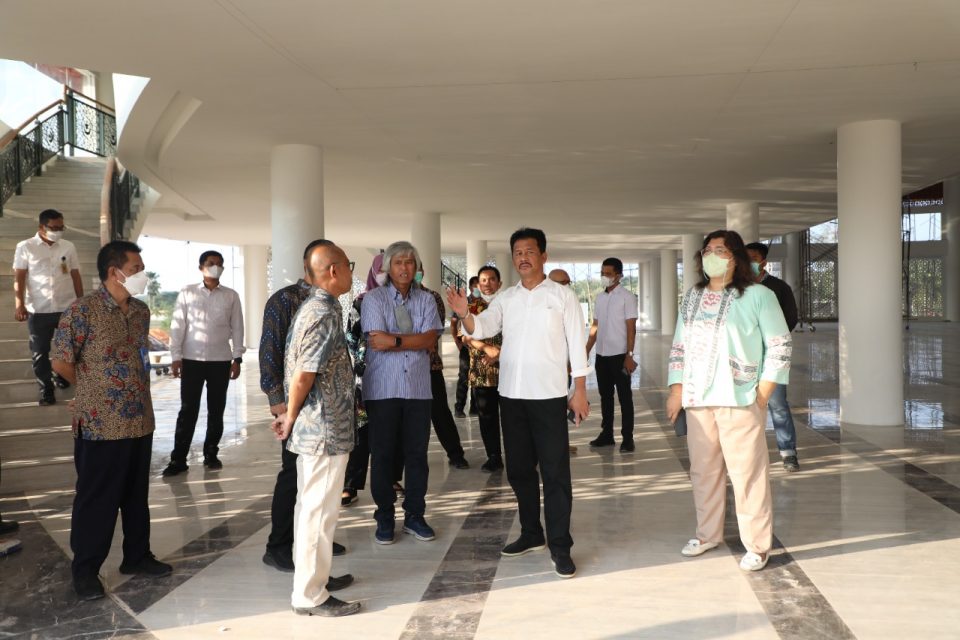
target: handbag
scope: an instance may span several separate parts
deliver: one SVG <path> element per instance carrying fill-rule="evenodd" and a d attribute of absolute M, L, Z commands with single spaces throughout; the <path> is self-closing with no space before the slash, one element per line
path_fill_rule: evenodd
<path fill-rule="evenodd" d="M 687 435 L 687 425 L 685 409 L 681 408 L 681 409 L 673 423 L 674 430 L 677 437 L 682 437 Z"/>

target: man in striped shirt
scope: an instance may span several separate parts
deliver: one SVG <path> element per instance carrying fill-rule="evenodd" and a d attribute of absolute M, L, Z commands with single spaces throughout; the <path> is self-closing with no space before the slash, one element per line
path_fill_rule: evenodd
<path fill-rule="evenodd" d="M 394 504 L 397 497 L 393 487 L 393 471 L 396 449 L 403 451 L 406 486 L 403 507 L 405 514 L 403 530 L 421 540 L 433 540 L 436 536 L 424 519 L 428 473 L 427 448 L 429 438 L 432 400 L 429 351 L 434 348 L 442 325 L 434 297 L 414 283 L 415 274 L 422 268 L 416 247 L 407 242 L 395 242 L 386 249 L 381 269 L 386 283 L 364 295 L 361 310 L 361 327 L 367 338 L 366 365 L 363 380 L 364 403 L 369 417 L 369 443 L 372 461 L 371 476 L 371 493 L 378 507 L 374 515 L 377 522 L 375 541 L 380 544 L 392 544 L 394 540 Z"/>

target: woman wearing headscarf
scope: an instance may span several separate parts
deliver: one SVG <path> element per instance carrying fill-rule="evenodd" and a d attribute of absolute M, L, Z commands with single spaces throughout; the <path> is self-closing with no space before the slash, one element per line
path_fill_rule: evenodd
<path fill-rule="evenodd" d="M 749 258 L 739 233 L 722 229 L 707 235 L 697 259 L 699 282 L 684 294 L 669 360 L 667 415 L 674 422 L 683 408 L 686 413 L 690 471 L 697 517 L 697 535 L 682 548 L 683 556 L 699 556 L 722 543 L 726 492 L 726 476 L 728 472 L 734 491 L 740 537 L 747 552 L 739 563 L 742 570 L 756 571 L 766 567 L 772 542 L 772 504 L 769 477 L 769 458 L 765 435 L 766 405 L 777 384 L 787 384 L 792 347 L 790 334 L 774 293 L 764 286 L 755 286 Z"/>

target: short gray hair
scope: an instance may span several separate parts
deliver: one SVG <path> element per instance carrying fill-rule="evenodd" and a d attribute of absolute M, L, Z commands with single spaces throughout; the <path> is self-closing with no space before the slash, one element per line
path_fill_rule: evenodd
<path fill-rule="evenodd" d="M 389 273 L 393 257 L 400 257 L 413 256 L 416 263 L 416 268 L 418 271 L 422 269 L 422 263 L 418 251 L 410 242 L 404 241 L 398 241 L 389 245 L 385 250 L 381 268 L 381 272 Z"/>

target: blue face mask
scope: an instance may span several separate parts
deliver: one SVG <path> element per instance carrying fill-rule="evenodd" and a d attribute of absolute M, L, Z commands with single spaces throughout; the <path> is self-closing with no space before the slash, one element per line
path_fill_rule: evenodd
<path fill-rule="evenodd" d="M 473 289 L 471 293 L 472 293 L 473 297 L 477 298 L 481 297 L 481 290 L 477 287 Z"/>
<path fill-rule="evenodd" d="M 414 282 L 418 284 L 421 284 L 423 279 L 423 273 L 421 272 L 417 272 L 414 276 Z"/>
<path fill-rule="evenodd" d="M 751 262 L 751 266 L 753 273 L 755 276 L 759 276 L 761 272 L 761 267 L 760 263 L 755 262 Z"/>

